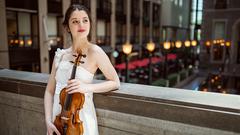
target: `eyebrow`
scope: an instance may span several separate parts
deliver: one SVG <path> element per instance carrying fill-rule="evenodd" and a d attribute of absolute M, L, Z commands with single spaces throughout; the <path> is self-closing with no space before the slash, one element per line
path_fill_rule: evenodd
<path fill-rule="evenodd" d="M 83 17 L 83 19 L 88 19 L 88 17 Z M 77 19 L 79 18 L 71 18 L 73 19 L 69 19 L 72 20 Z"/>

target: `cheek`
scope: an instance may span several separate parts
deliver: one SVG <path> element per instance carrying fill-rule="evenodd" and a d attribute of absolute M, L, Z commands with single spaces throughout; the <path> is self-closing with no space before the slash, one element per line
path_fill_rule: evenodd
<path fill-rule="evenodd" d="M 73 34 L 78 32 L 76 30 L 78 29 L 73 26 L 70 26 L 69 28 L 71 33 Z"/>
<path fill-rule="evenodd" d="M 85 29 L 89 29 L 90 27 L 90 25 L 88 24 L 86 24 L 84 25 Z"/>

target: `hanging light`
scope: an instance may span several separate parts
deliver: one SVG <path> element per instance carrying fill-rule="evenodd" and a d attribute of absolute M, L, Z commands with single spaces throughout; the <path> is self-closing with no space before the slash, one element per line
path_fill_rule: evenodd
<path fill-rule="evenodd" d="M 148 44 L 147 42 L 147 50 L 150 52 L 154 51 L 155 47 L 155 45 L 151 40 Z"/>
<path fill-rule="evenodd" d="M 132 52 L 132 45 L 128 42 L 126 42 L 122 47 L 124 53 L 128 55 L 129 54 Z"/>
<path fill-rule="evenodd" d="M 19 44 L 21 45 L 19 46 L 23 46 L 24 45 L 24 41 L 22 40 L 21 39 Z"/>
<path fill-rule="evenodd" d="M 191 43 L 192 46 L 196 46 L 197 45 L 197 41 L 196 40 L 192 40 Z"/>
<path fill-rule="evenodd" d="M 19 42 L 19 40 L 17 39 L 13 42 L 16 44 L 20 43 Z"/>
<path fill-rule="evenodd" d="M 166 48 L 166 50 L 170 49 L 171 45 L 171 42 L 167 41 L 168 42 L 164 42 L 163 46 L 165 50 Z"/>
<path fill-rule="evenodd" d="M 213 44 L 217 44 L 217 40 L 213 40 Z"/>
<path fill-rule="evenodd" d="M 187 40 L 184 42 L 185 46 L 186 47 L 190 47 L 191 44 L 189 40 Z"/>
<path fill-rule="evenodd" d="M 27 43 L 30 47 L 32 44 L 32 40 L 30 38 L 27 42 Z"/>
<path fill-rule="evenodd" d="M 228 40 L 226 43 L 227 48 L 228 47 L 232 46 L 231 45 L 231 44 Z"/>
<path fill-rule="evenodd" d="M 212 45 L 211 44 L 210 41 L 206 41 L 205 45 L 208 46 Z"/>
<path fill-rule="evenodd" d="M 182 42 L 180 41 L 176 41 L 175 44 L 176 48 L 181 48 L 182 44 Z"/>

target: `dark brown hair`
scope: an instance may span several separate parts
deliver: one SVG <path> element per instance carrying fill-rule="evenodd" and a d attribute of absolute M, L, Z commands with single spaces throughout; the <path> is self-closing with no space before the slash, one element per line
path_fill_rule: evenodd
<path fill-rule="evenodd" d="M 82 11 L 80 10 L 82 10 L 86 12 L 90 21 L 90 25 L 91 23 L 91 19 L 90 14 L 88 8 L 85 7 L 85 6 L 78 4 L 74 4 L 70 5 L 70 6 L 67 10 L 65 14 L 65 17 L 63 23 L 62 23 L 65 28 L 69 28 L 69 20 L 71 16 L 72 13 L 76 10 Z M 91 25 L 90 26 L 91 28 Z"/>

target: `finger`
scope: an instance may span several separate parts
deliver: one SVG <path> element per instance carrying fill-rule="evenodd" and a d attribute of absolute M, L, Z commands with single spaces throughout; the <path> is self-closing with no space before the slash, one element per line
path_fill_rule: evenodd
<path fill-rule="evenodd" d="M 53 135 L 53 132 L 52 131 L 48 131 L 48 134 L 46 135 Z"/>
<path fill-rule="evenodd" d="M 80 84 L 76 82 L 77 83 L 70 84 L 72 85 L 68 85 L 67 90 L 68 91 L 69 91 L 75 88 L 75 87 L 79 87 L 80 85 Z"/>
<path fill-rule="evenodd" d="M 78 88 L 80 86 L 77 84 L 75 85 L 73 85 L 67 88 L 66 92 L 68 92 Z"/>
<path fill-rule="evenodd" d="M 78 86 L 74 86 L 70 88 L 67 90 L 68 93 L 72 91 L 76 90 L 80 87 Z"/>
<path fill-rule="evenodd" d="M 73 83 L 77 81 L 77 79 L 72 79 L 67 82 L 72 83 Z"/>
<path fill-rule="evenodd" d="M 75 89 L 67 93 L 69 94 L 78 93 L 83 93 L 77 89 Z"/>
<path fill-rule="evenodd" d="M 69 88 L 73 86 L 78 85 L 81 83 L 76 80 L 70 80 L 66 88 Z"/>
<path fill-rule="evenodd" d="M 75 90 L 73 90 L 67 93 L 70 94 L 77 93 L 79 91 Z"/>
<path fill-rule="evenodd" d="M 68 80 L 67 84 L 69 85 L 75 82 L 73 78 L 72 80 Z"/>
<path fill-rule="evenodd" d="M 53 128 L 54 132 L 58 135 L 61 135 L 57 128 L 54 126 Z"/>

